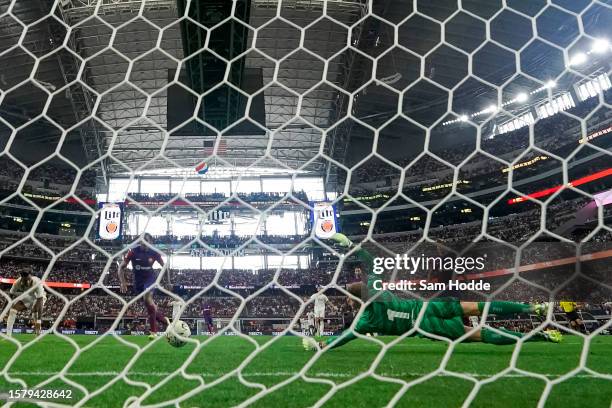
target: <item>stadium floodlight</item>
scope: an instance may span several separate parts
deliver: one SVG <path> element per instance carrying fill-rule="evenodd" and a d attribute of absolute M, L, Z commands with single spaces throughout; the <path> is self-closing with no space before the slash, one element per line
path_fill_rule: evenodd
<path fill-rule="evenodd" d="M 518 94 L 515 99 L 516 102 L 521 102 L 519 103 L 525 102 L 527 101 L 529 97 L 527 93 L 523 92 L 522 92 Z"/>
<path fill-rule="evenodd" d="M 569 65 L 572 66 L 576 66 L 584 64 L 587 60 L 587 55 L 581 52 L 574 55 L 570 58 Z"/>
<path fill-rule="evenodd" d="M 464 114 L 465 115 L 461 115 L 459 118 L 460 121 L 462 122 L 466 122 L 468 120 L 468 116 Z"/>
<path fill-rule="evenodd" d="M 610 45 L 608 40 L 606 39 L 597 39 L 593 42 L 591 50 L 594 53 L 600 54 L 606 52 L 610 49 Z"/>
<path fill-rule="evenodd" d="M 491 112 L 496 112 L 498 109 L 497 105 L 491 104 L 493 105 L 491 105 L 484 110 L 488 113 Z"/>
<path fill-rule="evenodd" d="M 553 88 L 557 86 L 557 84 L 554 80 L 550 80 L 545 83 L 545 88 Z"/>

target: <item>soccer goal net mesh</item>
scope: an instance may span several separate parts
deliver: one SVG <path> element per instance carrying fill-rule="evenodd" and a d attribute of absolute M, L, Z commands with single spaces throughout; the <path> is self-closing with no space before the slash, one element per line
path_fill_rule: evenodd
<path fill-rule="evenodd" d="M 2 345 L 12 350 L 2 357 L 2 396 L 9 389 L 71 389 L 78 398 L 68 403 L 54 399 L 54 406 L 200 406 L 197 397 L 241 391 L 224 404 L 247 406 L 297 384 L 323 389 L 308 405 L 320 406 L 359 382 L 370 379 L 394 388 L 385 403 L 391 406 L 440 376 L 466 381 L 470 385 L 461 402 L 467 407 L 487 385 L 512 377 L 531 378 L 542 385 L 537 389 L 538 406 L 544 406 L 555 386 L 576 377 L 612 381 L 612 375 L 588 360 L 591 344 L 610 330 L 610 320 L 599 320 L 582 306 L 582 323 L 573 326 L 557 306 L 558 301 L 575 301 L 604 310 L 612 299 L 610 232 L 610 46 L 606 36 L 612 23 L 612 7 L 605 1 L 440 0 L 58 0 L 54 1 L 0 1 L 2 25 L 0 127 L 2 127 L 2 182 L 12 193 L 3 195 L 2 284 L 28 267 L 42 278 L 48 298 L 43 315 L 51 328 L 29 342 L 2 334 Z M 381 281 L 469 282 L 481 280 L 493 286 L 452 291 L 440 287 L 395 292 L 402 298 L 429 301 L 433 296 L 451 293 L 466 301 L 516 300 L 524 303 L 553 302 L 545 315 L 495 316 L 487 303 L 480 318 L 464 322 L 476 331 L 485 326 L 504 337 L 503 327 L 523 332 L 502 366 L 480 372 L 475 364 L 457 365 L 453 355 L 471 333 L 454 339 L 428 333 L 420 327 L 425 309 L 413 317 L 414 328 L 390 340 L 380 333 L 356 333 L 362 347 L 376 346 L 369 361 L 345 361 L 332 372 L 321 369 L 332 350 L 324 347 L 307 353 L 300 344 L 314 293 L 326 293 L 330 331 L 353 330 L 360 314 L 377 299 L 357 299 L 358 315 L 347 319 L 347 285 L 362 278 L 368 269 L 355 256 L 364 247 L 375 257 L 450 257 L 456 267 L 439 271 L 385 266 Z M 167 225 L 167 235 L 148 244 L 167 259 L 153 286 L 158 307 L 212 336 L 189 338 L 187 347 L 160 351 L 161 338 L 143 343 L 124 335 L 145 332 L 143 296 L 120 293 L 116 269 L 133 242 L 140 242 L 154 223 Z M 570 369 L 551 373 L 545 351 L 527 362 L 520 360 L 526 341 L 550 328 L 579 339 L 581 355 Z M 418 355 L 419 348 L 404 346 L 414 334 L 447 343 L 434 366 L 393 369 L 385 357 L 388 352 Z M 296 216 L 281 220 L 290 232 L 276 237 L 265 232 L 272 218 L 289 210 L 309 214 L 318 201 L 332 212 L 332 225 L 311 224 L 301 231 Z M 100 202 L 121 203 L 123 227 L 106 225 L 106 233 L 123 235 L 118 240 L 99 239 Z M 93 311 L 99 335 L 82 341 L 71 335 L 70 322 Z M 50 348 L 42 359 L 49 368 L 28 369 L 26 359 L 50 337 L 60 338 L 61 353 Z M 256 283 L 237 265 L 257 250 L 267 257 Z M 180 240 L 169 226 L 179 216 L 188 213 L 196 220 Z M 339 227 L 355 244 L 349 250 L 321 237 Z M 219 345 L 228 333 L 244 341 L 245 348 L 223 354 Z M 323 191 L 314 199 L 299 177 L 322 178 Z M 177 254 L 195 250 L 197 262 L 180 268 L 172 267 Z M 254 229 L 234 235 L 241 216 L 258 221 Z M 457 264 L 459 257 L 485 257 L 484 268 Z M 286 361 L 276 347 L 287 338 L 296 340 L 284 349 L 300 356 Z M 15 299 L 2 287 L 3 320 Z M 203 184 L 231 180 L 227 195 Z M 228 221 L 232 235 L 220 235 L 208 227 Z M 61 223 L 65 238 L 47 233 L 47 223 Z M 78 292 L 52 282 L 90 282 Z M 85 230 L 75 235 L 70 224 L 88 216 Z M 212 328 L 203 316 L 203 305 L 212 305 Z M 265 342 L 254 337 L 270 329 L 275 335 Z M 28 263 L 36 257 L 46 260 L 42 269 Z M 17 231 L 27 212 L 33 223 Z M 125 358 L 112 360 L 117 349 Z"/>

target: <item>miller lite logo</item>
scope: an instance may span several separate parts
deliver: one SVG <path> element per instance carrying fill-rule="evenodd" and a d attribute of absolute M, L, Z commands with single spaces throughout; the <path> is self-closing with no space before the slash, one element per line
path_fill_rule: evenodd
<path fill-rule="evenodd" d="M 314 224 L 313 227 L 315 231 L 315 235 L 320 238 L 326 239 L 331 237 L 337 232 L 336 221 L 336 213 L 334 207 L 328 203 L 315 203 L 313 211 Z"/>
<path fill-rule="evenodd" d="M 119 238 L 121 228 L 121 217 L 122 213 L 121 208 L 118 204 L 109 203 L 102 204 L 99 221 L 99 234 L 101 239 L 112 240 Z"/>

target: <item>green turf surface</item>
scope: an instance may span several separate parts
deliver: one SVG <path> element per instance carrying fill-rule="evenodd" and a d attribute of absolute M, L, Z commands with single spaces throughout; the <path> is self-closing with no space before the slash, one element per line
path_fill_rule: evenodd
<path fill-rule="evenodd" d="M 474 407 L 535 407 L 546 387 L 544 378 L 526 377 L 515 371 L 496 379 L 491 377 L 510 366 L 514 346 L 496 346 L 477 343 L 456 345 L 446 364 L 446 373 L 433 373 L 440 367 L 448 348 L 446 343 L 416 338 L 405 339 L 387 350 L 374 371 L 378 376 L 358 376 L 371 368 L 382 347 L 372 342 L 357 340 L 341 348 L 324 353 L 307 371 L 306 378 L 292 378 L 315 354 L 303 350 L 298 337 L 252 337 L 250 341 L 240 337 L 196 338 L 200 341 L 211 340 L 197 352 L 192 344 L 179 349 L 172 348 L 161 338 L 151 346 L 146 337 L 124 336 L 125 345 L 113 337 L 69 336 L 82 349 L 80 355 L 70 342 L 58 336 L 46 336 L 22 350 L 7 368 L 17 346 L 5 340 L 0 340 L 0 365 L 7 370 L 7 376 L 0 376 L 0 391 L 24 388 L 8 379 L 21 379 L 29 388 L 48 380 L 42 389 L 71 389 L 73 399 L 55 401 L 71 407 L 81 400 L 88 407 L 122 407 L 128 398 L 147 395 L 140 405 L 155 404 L 174 405 L 167 402 L 191 392 L 181 403 L 180 407 L 223 407 L 236 405 L 258 395 L 262 398 L 251 400 L 254 407 L 294 407 L 311 406 L 323 398 L 327 407 L 383 407 L 402 390 L 397 406 L 414 407 L 457 407 L 469 396 Z M 525 343 L 518 355 L 516 367 L 555 380 L 578 367 L 583 347 L 582 338 L 567 335 L 563 344 Z M 577 407 L 581 406 L 609 408 L 612 400 L 612 379 L 600 379 L 584 370 L 551 387 L 546 407 Z M 592 340 L 585 362 L 585 367 L 612 377 L 612 336 L 598 336 Z M 63 379 L 56 376 L 75 355 L 75 359 Z M 15 337 L 24 346 L 34 338 L 27 334 Z M 475 380 L 486 381 L 474 394 Z M 113 382 L 129 364 L 126 377 Z M 148 346 L 137 359 L 132 359 L 143 346 Z M 176 371 L 182 367 L 190 379 L 185 378 Z M 242 383 L 236 372 L 242 363 Z M 468 373 L 472 380 L 451 373 Z M 17 403 L 12 406 L 35 406 L 27 403 Z M 90 393 L 88 399 L 78 385 Z M 388 343 L 394 338 L 378 338 Z M 256 352 L 255 342 L 263 348 Z M 333 391 L 332 384 L 342 385 Z"/>

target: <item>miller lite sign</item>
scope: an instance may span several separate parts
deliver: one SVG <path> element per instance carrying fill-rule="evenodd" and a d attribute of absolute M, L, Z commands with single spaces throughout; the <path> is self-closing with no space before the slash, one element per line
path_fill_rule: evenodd
<path fill-rule="evenodd" d="M 318 203 L 313 203 L 312 206 L 311 218 L 313 227 L 315 231 L 315 236 L 323 239 L 327 239 L 334 235 L 339 229 L 337 223 L 337 215 L 335 206 L 327 202 L 320 202 Z"/>
<path fill-rule="evenodd" d="M 120 238 L 122 226 L 122 209 L 121 204 L 115 203 L 100 203 L 99 229 L 98 230 L 100 239 L 113 240 Z"/>

